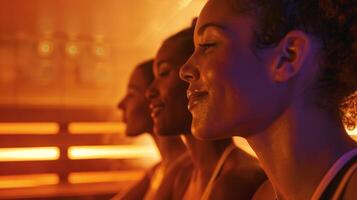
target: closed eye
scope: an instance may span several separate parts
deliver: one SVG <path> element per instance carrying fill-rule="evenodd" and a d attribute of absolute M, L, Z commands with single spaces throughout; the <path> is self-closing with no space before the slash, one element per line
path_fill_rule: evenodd
<path fill-rule="evenodd" d="M 209 43 L 205 43 L 199 44 L 199 48 L 204 52 L 205 52 L 216 45 L 216 43 L 210 42 Z"/>
<path fill-rule="evenodd" d="M 159 76 L 162 77 L 164 77 L 169 74 L 170 70 L 165 70 L 160 72 L 159 71 Z"/>

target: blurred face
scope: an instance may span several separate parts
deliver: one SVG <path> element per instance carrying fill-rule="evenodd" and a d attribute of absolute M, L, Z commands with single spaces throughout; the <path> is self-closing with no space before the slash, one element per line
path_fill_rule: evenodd
<path fill-rule="evenodd" d="M 119 108 L 123 110 L 123 119 L 126 124 L 126 132 L 127 136 L 136 136 L 142 133 L 147 132 L 152 132 L 152 121 L 150 116 L 149 105 L 148 101 L 145 97 L 145 92 L 150 83 L 147 80 L 143 71 L 138 67 L 133 73 L 130 79 L 126 95 L 121 101 L 118 106 Z"/>
<path fill-rule="evenodd" d="M 147 97 L 150 101 L 151 116 L 154 123 L 154 133 L 161 135 L 175 135 L 187 133 L 190 131 L 191 116 L 187 108 L 187 104 L 186 91 L 188 84 L 179 78 L 179 67 L 186 61 L 188 56 L 184 56 L 177 52 L 177 46 L 181 40 L 177 39 L 175 40 L 170 40 L 165 42 L 159 50 L 155 59 L 153 70 L 155 77 L 154 81 L 147 92 Z"/>
<path fill-rule="evenodd" d="M 189 88 L 187 93 L 189 100 L 189 109 L 193 116 L 192 127 L 192 132 L 196 137 L 204 139 L 230 137 L 235 135 L 246 136 L 261 131 L 275 118 L 275 112 L 278 108 L 275 105 L 279 104 L 278 95 L 276 91 L 276 87 L 271 80 L 267 67 L 269 62 L 269 50 L 260 53 L 259 58 L 252 51 L 253 32 L 255 25 L 255 21 L 252 16 L 244 15 L 239 15 L 232 10 L 227 0 L 210 0 L 205 6 L 200 15 L 195 28 L 194 38 L 195 46 L 195 52 L 187 62 L 181 69 L 180 75 L 183 80 L 189 82 Z"/>

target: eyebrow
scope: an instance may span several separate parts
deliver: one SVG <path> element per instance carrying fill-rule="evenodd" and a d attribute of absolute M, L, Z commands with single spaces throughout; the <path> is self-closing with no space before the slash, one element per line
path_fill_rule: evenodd
<path fill-rule="evenodd" d="M 157 71 L 159 71 L 163 63 L 167 63 L 170 64 L 169 60 L 165 59 L 160 61 L 157 63 Z"/>
<path fill-rule="evenodd" d="M 198 35 L 202 35 L 205 30 L 206 29 L 210 27 L 213 27 L 218 28 L 224 30 L 226 30 L 226 27 L 222 25 L 214 23 L 207 23 L 203 25 L 198 29 L 197 33 Z"/>
<path fill-rule="evenodd" d="M 158 65 L 156 65 L 158 69 L 159 69 L 162 64 L 168 62 L 167 60 L 161 60 L 156 64 Z"/>

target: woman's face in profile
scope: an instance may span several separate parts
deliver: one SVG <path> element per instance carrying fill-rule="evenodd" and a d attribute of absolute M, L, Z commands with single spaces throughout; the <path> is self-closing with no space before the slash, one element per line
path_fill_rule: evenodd
<path fill-rule="evenodd" d="M 253 133 L 260 131 L 275 118 L 273 112 L 276 108 L 272 105 L 280 103 L 275 101 L 276 94 L 274 89 L 275 85 L 270 79 L 265 58 L 266 53 L 262 53 L 262 58 L 256 56 L 252 50 L 253 32 L 255 25 L 255 21 L 253 17 L 246 15 L 237 15 L 231 8 L 227 1 L 217 0 L 210 0 L 203 9 L 198 19 L 194 32 L 195 51 L 191 57 L 181 69 L 180 74 L 181 78 L 189 83 L 188 95 L 189 97 L 189 109 L 193 117 L 192 126 L 192 132 L 195 137 L 207 139 L 229 137 L 236 135 L 247 136 Z"/>
<path fill-rule="evenodd" d="M 147 132 L 152 132 L 152 120 L 150 117 L 149 103 L 145 97 L 145 93 L 147 88 L 150 84 L 145 77 L 145 71 L 137 67 L 132 74 L 130 78 L 129 83 L 127 88 L 127 92 L 125 96 L 121 101 L 118 106 L 123 112 L 123 120 L 126 124 L 126 136 L 136 136 L 142 133 Z"/>
<path fill-rule="evenodd" d="M 187 133 L 190 131 L 191 116 L 187 108 L 187 102 L 186 91 L 188 84 L 179 78 L 179 68 L 186 60 L 188 56 L 183 56 L 177 52 L 177 45 L 179 45 L 180 40 L 178 39 L 166 41 L 159 50 L 155 59 L 153 70 L 155 79 L 147 92 L 147 97 L 150 101 L 151 116 L 154 123 L 154 133 L 161 135 L 175 135 Z"/>

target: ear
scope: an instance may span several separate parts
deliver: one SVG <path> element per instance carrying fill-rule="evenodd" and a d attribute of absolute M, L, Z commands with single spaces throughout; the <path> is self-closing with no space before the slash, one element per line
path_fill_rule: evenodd
<path fill-rule="evenodd" d="M 278 82 L 284 82 L 289 80 L 297 74 L 302 68 L 307 58 L 311 51 L 311 43 L 312 41 L 309 35 L 301 31 L 295 30 L 288 33 L 280 42 L 277 48 L 277 52 L 271 67 L 272 69 L 273 79 Z"/>

